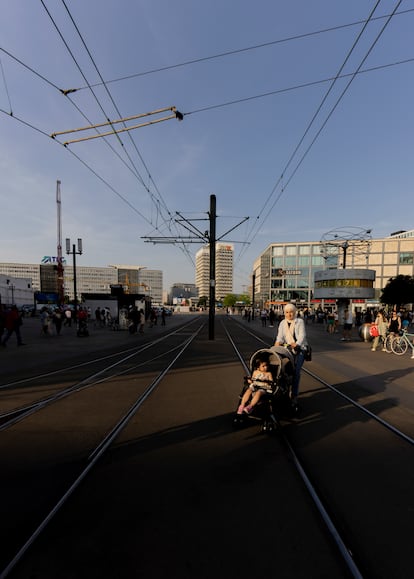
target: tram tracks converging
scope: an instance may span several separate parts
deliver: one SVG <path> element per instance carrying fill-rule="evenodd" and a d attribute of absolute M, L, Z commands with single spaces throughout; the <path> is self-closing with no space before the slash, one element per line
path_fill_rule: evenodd
<path fill-rule="evenodd" d="M 353 577 L 363 577 L 363 569 L 369 569 L 372 564 L 369 553 L 377 553 L 376 545 L 368 545 L 371 539 L 367 533 L 374 535 L 369 519 L 357 524 L 369 528 L 362 531 L 356 526 L 354 511 L 350 506 L 363 510 L 368 518 L 389 520 L 388 524 L 377 523 L 382 530 L 374 541 L 382 541 L 385 535 L 392 544 L 397 534 L 403 542 L 407 528 L 412 527 L 409 511 L 414 508 L 412 501 L 408 500 L 406 516 L 396 515 L 395 497 L 403 497 L 403 502 L 412 497 L 411 484 L 414 479 L 412 450 L 414 439 L 410 435 L 348 395 L 316 373 L 303 367 L 303 374 L 324 388 L 315 390 L 312 385 L 304 405 L 311 400 L 312 392 L 317 392 L 316 398 L 321 398 L 321 392 L 330 392 L 332 415 L 346 410 L 350 422 L 337 419 L 347 432 L 353 424 L 364 424 L 365 437 L 363 445 L 358 439 L 350 441 L 348 432 L 341 433 L 331 417 L 330 426 L 324 426 L 324 421 L 328 422 L 320 410 L 315 414 L 313 405 L 308 418 L 304 412 L 293 421 L 289 419 L 280 421 L 279 433 L 292 457 L 292 461 L 300 475 Z M 339 450 L 344 447 L 344 439 L 348 441 L 349 453 L 343 457 L 346 468 L 334 454 L 337 470 L 323 465 L 323 454 L 328 449 L 322 444 L 319 457 L 309 446 L 300 431 L 316 432 L 319 421 L 322 438 L 330 437 L 333 445 L 336 439 Z M 361 481 L 372 490 L 362 504 L 358 493 L 360 487 L 355 485 L 355 474 L 361 469 Z M 405 563 L 398 558 L 386 564 L 395 569 L 392 574 L 397 577 L 405 577 Z M 383 448 L 382 456 L 384 463 L 374 459 L 370 463 L 364 446 L 372 445 L 375 450 L 372 457 L 379 448 Z M 269 347 L 268 341 L 248 329 L 243 329 L 265 348 Z M 244 368 L 248 370 L 244 358 L 229 335 L 237 354 Z M 386 466 L 392 455 L 394 472 L 389 472 Z M 340 486 L 342 497 L 338 502 L 337 493 Z M 351 482 L 344 486 L 341 476 Z M 333 457 L 330 451 L 326 459 L 331 462 Z M 378 516 L 379 504 L 383 512 L 382 517 Z M 383 500 L 388 492 L 390 500 Z M 345 402 L 334 403 L 335 398 Z M 364 467 L 358 466 L 365 460 Z M 390 575 L 384 570 L 385 577 Z"/>
<path fill-rule="evenodd" d="M 74 480 L 68 483 L 68 487 L 62 495 L 18 548 L 15 554 L 0 573 L 0 579 L 6 578 L 59 511 L 68 501 L 74 492 L 95 466 L 101 457 L 111 446 L 143 404 L 153 392 L 204 327 L 204 322 L 197 324 L 195 328 L 191 328 L 197 320 L 193 320 L 192 324 L 186 324 L 185 328 L 181 327 L 165 336 L 129 353 L 116 362 L 104 368 L 63 392 L 57 394 L 49 399 L 22 410 L 21 421 L 28 417 L 35 412 L 74 393 L 78 393 L 84 388 L 97 385 L 135 371 L 151 363 L 161 364 L 161 370 L 148 382 L 147 373 L 144 378 L 144 384 L 137 393 L 136 397 L 109 428 L 103 428 L 106 432 L 102 439 L 97 442 L 94 447 L 87 452 L 84 459 L 79 462 L 79 468 Z M 104 373 L 118 367 L 149 348 L 158 344 L 163 341 L 168 341 L 168 349 L 138 364 L 131 365 L 115 373 L 102 377 Z M 8 426 L 14 425 L 20 420 L 18 416 L 8 422 Z M 179 342 L 171 345 L 171 339 L 179 337 Z M 168 356 L 168 360 L 162 361 L 160 360 Z"/>
<path fill-rule="evenodd" d="M 303 366 L 302 372 L 310 377 L 315 381 L 336 395 L 345 400 L 370 418 L 376 421 L 399 437 L 407 442 L 411 445 L 414 445 L 414 438 L 408 434 L 402 431 L 397 427 L 371 411 L 352 397 L 343 392 L 337 387 L 329 382 L 321 376 Z M 260 336 L 247 329 L 245 332 L 249 334 L 266 348 L 269 348 L 269 343 Z M 239 352 L 236 352 L 246 372 L 250 370 Z"/>
<path fill-rule="evenodd" d="M 144 362 L 116 371 L 119 367 L 124 365 L 147 350 L 186 330 L 196 320 L 193 320 L 183 326 L 145 344 L 96 358 L 83 363 L 65 367 L 61 369 L 37 375 L 0 385 L 0 399 L 2 391 L 11 390 L 19 386 L 42 383 L 47 379 L 54 379 L 58 376 L 64 376 L 67 383 L 70 373 L 93 365 L 98 367 L 99 369 L 70 385 L 62 388 L 58 383 L 52 388 L 56 391 L 45 397 L 41 397 L 23 405 L 0 413 L 0 432 L 21 421 L 35 413 L 58 401 L 84 389 L 92 387 L 117 377 L 129 371 L 135 370 L 146 363 Z M 117 358 L 116 362 L 106 363 L 113 358 Z M 36 398 L 36 391 L 32 397 Z M 26 397 L 29 395 L 24 393 Z"/>
<path fill-rule="evenodd" d="M 26 552 L 60 509 L 68 500 L 100 458 L 108 449 L 119 434 L 124 429 L 140 407 L 151 394 L 178 359 L 185 351 L 201 330 L 203 326 L 201 324 L 195 331 L 178 346 L 173 349 L 178 350 L 175 356 L 145 389 L 132 405 L 118 421 L 111 430 L 88 455 L 87 463 L 65 493 L 38 526 L 7 565 L 0 575 L 1 579 L 5 578 L 20 560 Z"/>
<path fill-rule="evenodd" d="M 143 538 L 138 529 L 147 534 L 150 514 L 155 516 L 145 548 L 165 529 L 159 540 L 180 544 L 178 532 L 168 532 L 169 524 L 175 529 L 182 512 L 180 501 L 199 519 L 200 497 L 205 493 L 224 493 L 223 503 L 213 499 L 204 514 L 222 504 L 230 518 L 239 516 L 224 506 L 239 484 L 243 492 L 254 492 L 255 476 L 237 478 L 252 462 L 251 448 L 260 449 L 260 471 L 284 469 L 296 472 L 317 510 L 311 516 L 321 528 L 320 517 L 328 530 L 326 542 L 336 546 L 336 559 L 341 559 L 351 577 L 404 578 L 404 548 L 412 526 L 409 514 L 414 505 L 410 500 L 413 481 L 412 439 L 394 424 L 388 427 L 379 410 L 375 411 L 344 392 L 341 372 L 336 383 L 332 373 L 324 377 L 320 364 L 303 369 L 303 408 L 298 416 L 279 415 L 280 426 L 275 437 L 263 437 L 254 427 L 234 431 L 232 420 L 241 386 L 233 377 L 249 370 L 247 362 L 255 350 L 269 347 L 269 340 L 253 328 L 222 318 L 216 344 L 198 339 L 206 325 L 195 318 L 194 325 L 182 326 L 163 340 L 138 348 L 101 357 L 98 365 L 80 367 L 88 373 L 71 381 L 80 388 L 3 429 L 0 435 L 0 453 L 3 457 L 4 476 L 10 499 L 3 526 L 9 530 L 0 559 L 1 579 L 8 577 L 17 568 L 25 575 L 33 559 L 39 562 L 55 532 L 64 537 L 68 514 L 75 512 L 78 524 L 84 524 L 84 510 L 95 493 L 102 493 L 96 503 L 99 510 L 111 504 L 119 511 L 119 491 L 127 484 L 132 489 L 119 514 L 122 522 L 128 520 L 131 507 L 135 540 Z M 195 532 L 189 527 L 187 538 L 200 532 L 200 543 L 206 540 L 201 527 Z M 392 544 L 393 551 L 388 559 L 383 547 L 384 540 Z M 29 488 L 42 489 L 33 504 Z M 5 388 L 0 393 L 19 393 L 21 386 Z M 94 534 L 98 522 L 92 519 L 88 527 Z M 281 501 L 290 501 L 290 487 Z M 178 508 L 170 514 L 171 498 Z M 273 466 L 261 464 L 263 460 L 276 461 Z M 140 557 L 140 546 L 134 545 L 133 550 Z M 114 524 L 110 518 L 102 516 L 106 523 Z M 113 486 L 107 487 L 108 477 L 113 480 Z M 228 406 L 234 394 L 234 406 Z M 366 485 L 370 493 L 361 493 Z"/>

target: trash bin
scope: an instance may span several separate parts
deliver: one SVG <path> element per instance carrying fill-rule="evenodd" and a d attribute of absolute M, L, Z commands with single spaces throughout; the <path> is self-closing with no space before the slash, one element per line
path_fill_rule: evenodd
<path fill-rule="evenodd" d="M 373 339 L 370 333 L 371 324 L 369 323 L 365 323 L 360 326 L 359 331 L 359 335 L 361 339 L 365 342 L 369 342 Z"/>

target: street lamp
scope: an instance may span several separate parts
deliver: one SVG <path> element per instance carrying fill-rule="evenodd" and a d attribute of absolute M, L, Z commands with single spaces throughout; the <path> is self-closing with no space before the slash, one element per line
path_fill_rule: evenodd
<path fill-rule="evenodd" d="M 6 282 L 7 286 L 8 284 L 8 289 L 11 290 L 12 297 L 11 304 L 12 306 L 14 303 L 14 292 L 15 286 L 12 282 L 11 284 L 9 279 L 7 279 Z"/>
<path fill-rule="evenodd" d="M 73 271 L 74 293 L 74 312 L 75 320 L 77 320 L 77 312 L 78 308 L 77 291 L 76 266 L 76 254 L 81 255 L 82 253 L 82 239 L 77 239 L 77 245 L 78 247 L 76 251 L 76 245 L 74 244 L 71 246 L 70 238 L 66 238 L 66 250 L 67 254 L 73 254 Z"/>

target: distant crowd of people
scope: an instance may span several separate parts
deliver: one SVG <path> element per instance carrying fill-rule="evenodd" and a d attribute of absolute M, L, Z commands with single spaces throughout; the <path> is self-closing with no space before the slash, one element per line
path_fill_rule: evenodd
<path fill-rule="evenodd" d="M 102 328 L 119 329 L 119 320 L 114 318 L 108 306 L 97 307 L 92 314 L 91 308 L 80 305 L 76 309 L 66 306 L 56 306 L 44 305 L 38 312 L 41 335 L 60 335 L 64 326 L 70 328 L 74 326 L 78 329 L 87 327 L 88 323 L 93 323 L 94 328 Z M 134 306 L 120 310 L 120 314 L 127 322 L 128 330 L 132 333 L 143 333 L 146 325 L 151 328 L 157 325 L 160 318 L 162 327 L 166 325 L 166 317 L 173 312 L 163 307 L 159 308 L 153 307 L 146 316 L 144 309 Z M 8 307 L 0 304 L 0 346 L 6 348 L 10 337 L 15 334 L 18 346 L 26 345 L 23 341 L 21 333 L 25 312 L 15 305 Z M 34 310 L 26 314 L 34 316 L 36 312 Z"/>

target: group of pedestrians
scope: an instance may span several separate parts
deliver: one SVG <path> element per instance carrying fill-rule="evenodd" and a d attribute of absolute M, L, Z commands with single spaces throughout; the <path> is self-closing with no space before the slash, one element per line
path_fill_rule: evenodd
<path fill-rule="evenodd" d="M 378 335 L 374 337 L 371 349 L 372 351 L 376 351 L 381 342 L 382 345 L 382 351 L 386 351 L 385 342 L 388 334 L 398 336 L 403 328 L 407 330 L 413 321 L 412 312 L 399 312 L 395 309 L 393 309 L 389 318 L 387 316 L 384 310 L 379 310 L 375 317 L 374 324 L 378 330 Z"/>
<path fill-rule="evenodd" d="M 40 317 L 41 333 L 44 335 L 51 335 L 53 334 L 60 335 L 63 326 L 68 327 L 72 327 L 72 312 L 70 308 L 65 309 L 58 307 L 50 308 L 45 306 L 40 309 Z"/>
<path fill-rule="evenodd" d="M 128 316 L 128 322 L 129 320 L 128 329 L 131 334 L 139 333 L 143 335 L 146 322 L 146 318 L 144 309 L 134 306 L 129 309 Z M 158 324 L 158 314 L 156 308 L 151 308 L 148 318 L 150 328 Z M 164 326 L 166 325 L 166 313 L 165 308 L 161 308 L 160 312 L 161 320 L 161 325 Z"/>

